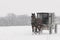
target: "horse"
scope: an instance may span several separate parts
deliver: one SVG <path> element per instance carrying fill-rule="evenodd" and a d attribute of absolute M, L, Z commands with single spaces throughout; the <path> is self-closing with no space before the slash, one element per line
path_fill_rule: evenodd
<path fill-rule="evenodd" d="M 36 14 L 32 14 L 31 18 L 32 18 L 31 22 L 32 26 L 32 32 L 37 33 L 39 32 L 39 34 L 43 25 L 42 24 L 42 20 L 40 18 L 36 18 L 35 15 Z M 38 30 L 38 31 L 37 32 L 37 30 Z"/>
<path fill-rule="evenodd" d="M 34 29 L 36 28 L 35 25 L 36 20 L 35 22 L 36 19 L 35 14 L 32 14 L 31 19 L 32 31 L 32 32 L 36 32 L 35 31 Z"/>

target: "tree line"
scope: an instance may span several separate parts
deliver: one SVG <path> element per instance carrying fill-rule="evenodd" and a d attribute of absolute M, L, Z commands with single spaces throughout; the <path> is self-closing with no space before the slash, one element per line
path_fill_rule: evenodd
<path fill-rule="evenodd" d="M 31 17 L 27 15 L 16 15 L 12 13 L 13 14 L 8 14 L 8 15 L 4 17 L 0 17 L 0 26 L 23 26 L 27 25 L 27 26 L 31 25 Z"/>

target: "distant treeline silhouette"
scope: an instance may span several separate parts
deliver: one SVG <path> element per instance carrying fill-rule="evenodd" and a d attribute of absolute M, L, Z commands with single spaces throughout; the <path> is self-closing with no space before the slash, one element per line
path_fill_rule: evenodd
<path fill-rule="evenodd" d="M 12 13 L 8 14 L 8 15 L 4 17 L 0 17 L 0 26 L 31 26 L 31 16 L 25 15 L 16 15 L 13 13 Z M 55 22 L 58 24 L 60 24 L 60 16 L 56 17 L 55 15 Z"/>
<path fill-rule="evenodd" d="M 13 14 L 8 14 L 8 15 L 4 17 L 0 17 L 0 26 L 23 26 L 28 25 L 26 26 L 31 25 L 31 17 L 27 15 L 16 15 L 12 13 Z"/>

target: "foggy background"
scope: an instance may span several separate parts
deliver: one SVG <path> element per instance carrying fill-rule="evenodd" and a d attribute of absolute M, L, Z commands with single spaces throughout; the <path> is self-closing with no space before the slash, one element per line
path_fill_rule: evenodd
<path fill-rule="evenodd" d="M 57 15 L 55 16 L 60 16 L 59 13 L 60 15 L 60 0 L 0 0 L 0 17 L 3 17 L 7 15 L 8 14 L 13 13 L 17 15 L 23 15 L 24 14 L 31 15 L 32 12 L 53 12 Z"/>
<path fill-rule="evenodd" d="M 31 25 L 31 17 L 27 15 L 16 15 L 12 13 L 10 14 L 8 14 L 8 15 L 4 17 L 0 17 L 0 26 L 24 26 L 27 25 L 25 26 Z"/>
<path fill-rule="evenodd" d="M 60 23 L 59 19 L 60 21 L 60 0 L 0 0 L 0 26 L 5 25 L 7 26 L 12 25 L 32 25 L 30 23 L 31 17 L 30 19 L 31 13 L 42 12 L 54 12 L 56 17 L 56 19 L 57 21 L 55 22 L 59 24 Z M 7 14 L 8 14 L 8 15 L 7 16 Z"/>

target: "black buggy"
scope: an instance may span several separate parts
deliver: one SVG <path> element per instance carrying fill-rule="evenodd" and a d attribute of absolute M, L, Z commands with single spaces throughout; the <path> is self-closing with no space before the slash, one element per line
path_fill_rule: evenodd
<path fill-rule="evenodd" d="M 32 32 L 34 32 L 36 34 L 37 33 L 41 34 L 39 33 L 43 31 L 41 30 L 49 30 L 49 34 L 53 33 L 52 32 L 52 30 L 53 28 L 56 34 L 57 32 L 57 24 L 55 24 L 55 17 L 54 13 L 41 12 L 38 12 L 36 16 L 35 13 L 32 13 L 31 18 Z"/>

